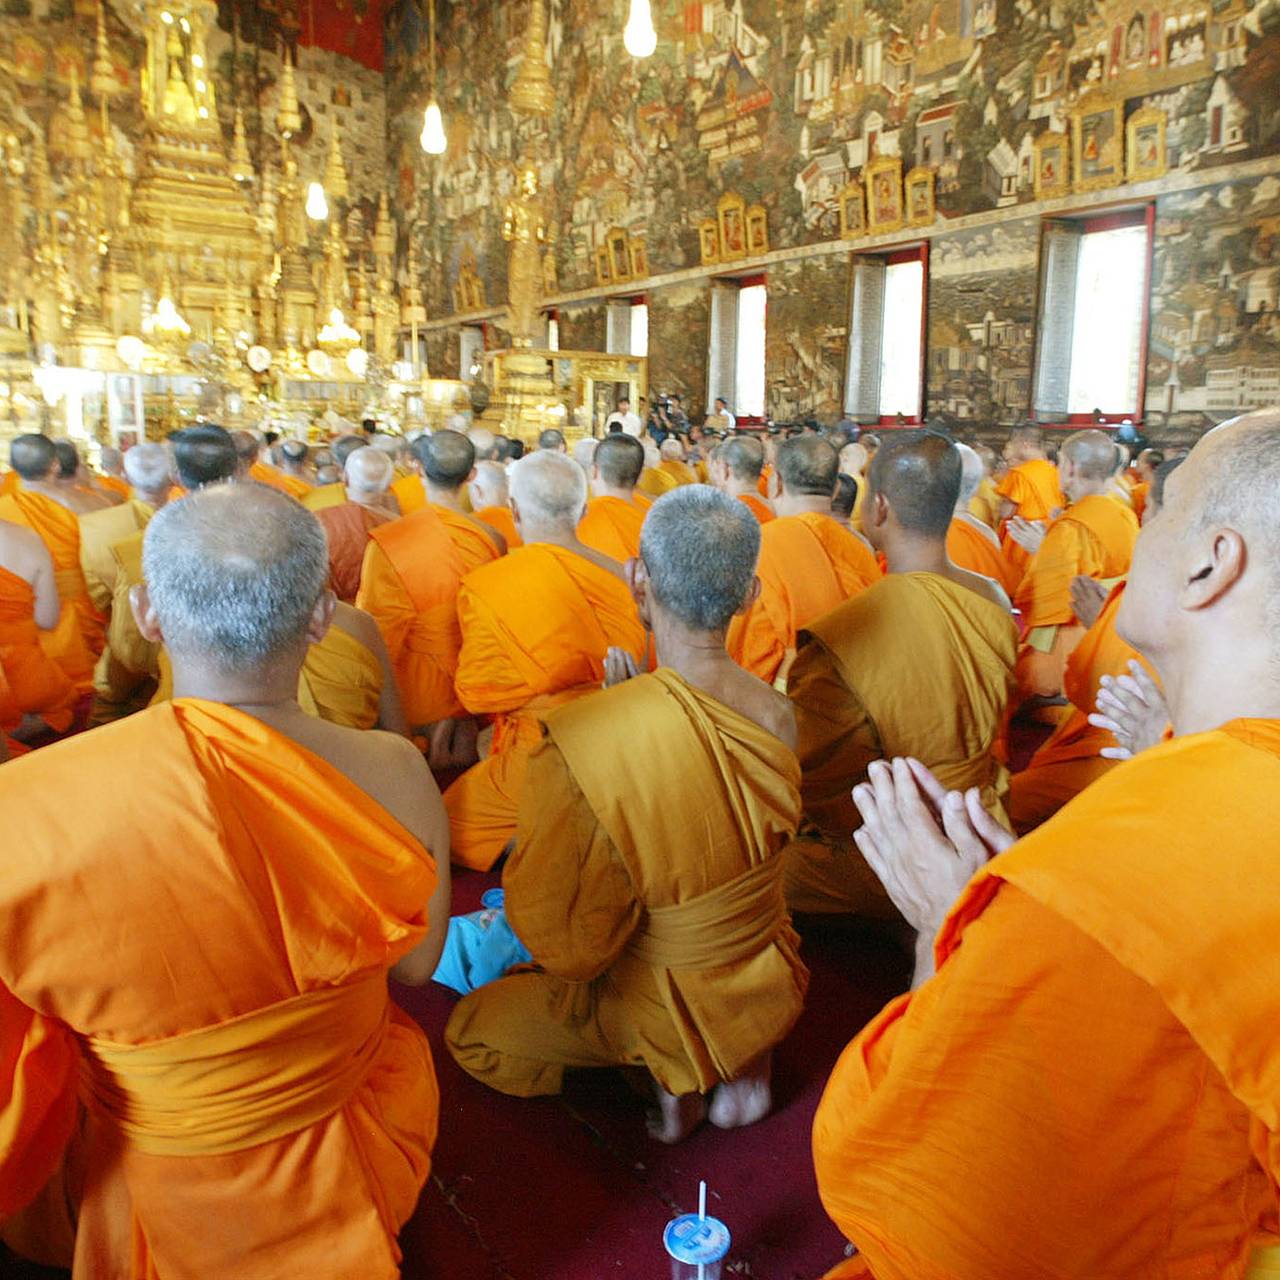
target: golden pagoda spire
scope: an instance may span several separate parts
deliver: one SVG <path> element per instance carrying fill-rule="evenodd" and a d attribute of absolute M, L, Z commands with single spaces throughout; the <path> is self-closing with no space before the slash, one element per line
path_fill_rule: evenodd
<path fill-rule="evenodd" d="M 67 155 L 74 160 L 85 161 L 92 154 L 88 126 L 79 89 L 78 74 L 73 64 L 71 69 L 68 111 Z"/>
<path fill-rule="evenodd" d="M 402 291 L 401 304 L 401 325 L 407 327 L 420 327 L 426 323 L 427 315 L 423 299 L 423 293 L 419 281 L 419 264 L 413 238 L 410 234 L 406 262 L 406 275 L 407 281 Z"/>
<path fill-rule="evenodd" d="M 288 138 L 298 133 L 303 125 L 297 95 L 294 67 L 287 47 L 284 52 L 280 83 L 280 96 L 276 119 L 277 128 L 284 137 Z"/>
<path fill-rule="evenodd" d="M 519 115 L 549 117 L 554 105 L 554 93 L 546 60 L 546 38 L 547 26 L 544 0 L 531 0 L 523 57 L 519 70 L 510 92 L 510 105 Z"/>
<path fill-rule="evenodd" d="M 117 93 L 120 87 L 116 80 L 107 37 L 104 0 L 98 0 L 95 53 L 90 82 L 90 91 L 104 102 Z"/>
<path fill-rule="evenodd" d="M 254 179 L 255 174 L 251 157 L 249 153 L 243 111 L 239 106 L 235 109 L 232 150 L 230 159 L 231 175 L 237 182 L 248 183 Z"/>
<path fill-rule="evenodd" d="M 395 235 L 389 211 L 388 193 L 384 190 L 380 196 L 372 243 L 375 255 L 379 259 L 389 259 L 395 254 Z"/>
<path fill-rule="evenodd" d="M 330 145 L 323 177 L 323 185 L 328 196 L 342 200 L 348 199 L 350 192 L 348 177 L 343 158 L 340 144 L 338 120 L 334 118 Z"/>

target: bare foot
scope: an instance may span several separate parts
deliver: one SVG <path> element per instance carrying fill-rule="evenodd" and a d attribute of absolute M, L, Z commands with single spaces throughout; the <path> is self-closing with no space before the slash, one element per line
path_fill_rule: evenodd
<path fill-rule="evenodd" d="M 721 1129 L 741 1127 L 755 1123 L 767 1116 L 772 1108 L 771 1081 L 771 1052 L 753 1062 L 736 1080 L 720 1083 L 712 1093 L 709 1114 L 710 1122 Z"/>
<path fill-rule="evenodd" d="M 654 1140 L 670 1145 L 676 1144 L 691 1134 L 706 1118 L 706 1103 L 702 1094 L 694 1093 L 677 1096 L 666 1092 L 655 1080 L 653 1084 L 653 1094 L 657 1102 L 656 1108 L 649 1109 L 646 1115 L 646 1129 Z"/>

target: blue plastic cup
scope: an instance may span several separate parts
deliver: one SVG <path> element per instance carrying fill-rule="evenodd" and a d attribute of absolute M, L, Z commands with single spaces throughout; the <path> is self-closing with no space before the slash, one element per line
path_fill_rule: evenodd
<path fill-rule="evenodd" d="M 729 1251 L 731 1240 L 730 1232 L 724 1223 L 713 1217 L 700 1217 L 696 1214 L 684 1214 L 668 1223 L 663 1235 L 663 1243 L 671 1262 L 671 1280 L 720 1280 L 722 1263 Z"/>

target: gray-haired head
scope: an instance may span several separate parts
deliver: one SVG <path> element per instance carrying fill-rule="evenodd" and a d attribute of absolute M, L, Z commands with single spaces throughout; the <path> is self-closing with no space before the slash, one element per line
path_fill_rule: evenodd
<path fill-rule="evenodd" d="M 172 462 L 168 451 L 161 443 L 145 442 L 132 447 L 124 457 L 123 466 L 127 480 L 136 491 L 153 494 L 166 491 L 172 483 Z"/>
<path fill-rule="evenodd" d="M 103 445 L 100 450 L 100 464 L 103 471 L 107 474 L 119 477 L 123 470 L 123 453 L 118 447 L 111 445 Z"/>
<path fill-rule="evenodd" d="M 291 498 L 267 486 L 233 485 L 207 487 L 163 508 L 152 519 L 145 533 L 143 563 L 150 601 L 174 661 L 202 662 L 225 674 L 251 673 L 295 651 L 301 656 L 312 616 L 326 584 L 329 570 L 326 538 L 316 518 Z"/>
<path fill-rule="evenodd" d="M 557 429 L 547 428 L 540 433 L 538 439 L 538 451 L 556 451 L 563 452 L 567 451 L 566 439 L 563 433 Z"/>
<path fill-rule="evenodd" d="M 651 507 L 642 527 L 640 550 L 655 604 L 688 627 L 699 631 L 722 632 L 746 602 L 752 589 L 761 540 L 760 523 L 743 503 L 706 485 L 686 485 L 663 496 Z"/>
<path fill-rule="evenodd" d="M 716 461 L 723 464 L 732 478 L 740 483 L 754 484 L 759 480 L 765 461 L 764 445 L 758 440 L 749 436 L 733 436 L 717 446 L 713 455 Z"/>
<path fill-rule="evenodd" d="M 985 474 L 985 468 L 982 459 L 974 449 L 966 444 L 957 442 L 956 447 L 961 457 L 961 482 L 959 494 L 956 503 L 956 510 L 961 511 L 967 510 L 970 503 L 976 495 Z"/>
<path fill-rule="evenodd" d="M 572 455 L 573 459 L 583 470 L 586 475 L 590 476 L 594 457 L 597 447 L 597 441 L 590 437 L 584 437 L 574 443 Z"/>
<path fill-rule="evenodd" d="M 606 437 L 598 443 L 593 456 L 593 464 L 603 484 L 613 489 L 634 489 L 645 467 L 645 451 L 641 441 L 625 433 L 616 433 Z"/>
<path fill-rule="evenodd" d="M 359 497 L 376 497 L 385 493 L 395 478 L 395 467 L 390 457 L 380 449 L 370 448 L 353 451 L 348 458 L 345 467 L 345 478 L 348 488 Z"/>
<path fill-rule="evenodd" d="M 44 481 L 58 462 L 57 452 L 52 441 L 42 434 L 26 433 L 14 437 L 10 445 L 10 466 L 21 478 L 30 482 Z"/>
<path fill-rule="evenodd" d="M 539 449 L 523 458 L 512 468 L 510 485 L 512 501 L 523 530 L 551 529 L 570 533 L 580 521 L 587 499 L 587 479 L 581 468 L 566 455 Z"/>
<path fill-rule="evenodd" d="M 470 484 L 470 493 L 473 509 L 478 511 L 490 507 L 507 507 L 509 500 L 509 485 L 507 473 L 500 463 L 487 460 L 476 463 L 474 476 Z"/>

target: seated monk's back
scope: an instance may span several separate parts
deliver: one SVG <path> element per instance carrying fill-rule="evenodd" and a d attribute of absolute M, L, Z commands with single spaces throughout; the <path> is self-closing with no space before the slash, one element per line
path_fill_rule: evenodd
<path fill-rule="evenodd" d="M 412 746 L 390 735 L 357 735 L 303 717 L 309 748 L 236 708 L 183 698 L 34 753 L 0 771 L 0 799 L 15 846 L 0 894 L 0 920 L 24 924 L 0 929 L 0 980 L 43 1031 L 42 1090 L 88 1097 L 91 1114 L 78 1138 L 85 1179 L 76 1242 L 79 1258 L 118 1259 L 122 1241 L 134 1240 L 135 1274 L 234 1275 L 348 1274 L 391 1279 L 399 1273 L 392 1236 L 416 1200 L 435 1130 L 437 1092 L 425 1038 L 386 999 L 386 969 L 423 937 L 435 873 L 432 858 L 406 828 L 416 816 L 392 779 L 406 771 Z M 5 1180 L 33 1172 L 38 1154 L 6 1148 L 2 1158 Z M 3 1060 L 13 1059 L 16 1019 L 5 1021 Z M 63 780 L 76 777 L 78 812 L 68 813 Z"/>

